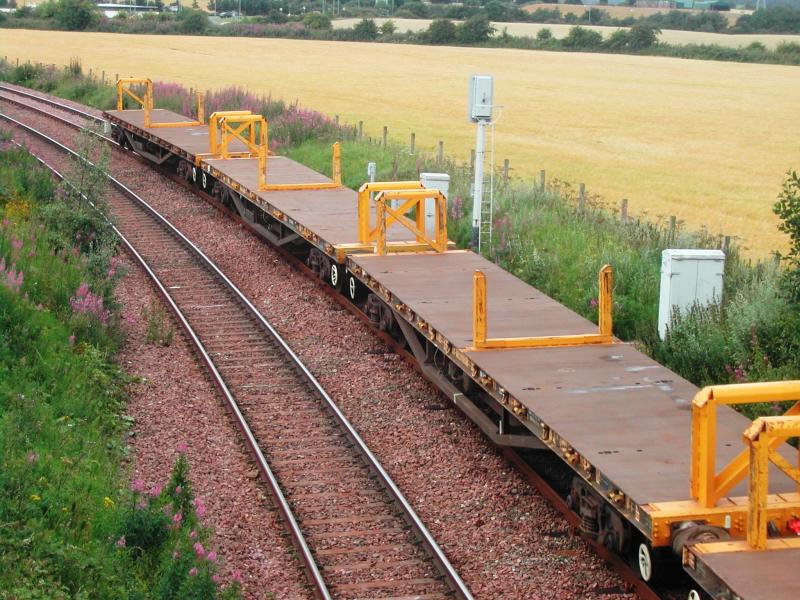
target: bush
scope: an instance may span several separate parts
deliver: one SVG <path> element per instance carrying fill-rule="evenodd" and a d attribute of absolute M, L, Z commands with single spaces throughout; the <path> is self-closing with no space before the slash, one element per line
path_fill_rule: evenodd
<path fill-rule="evenodd" d="M 628 33 L 628 47 L 634 50 L 639 50 L 649 48 L 657 43 L 661 30 L 654 26 L 640 22 L 631 27 Z"/>
<path fill-rule="evenodd" d="M 390 36 L 395 33 L 397 29 L 396 25 L 393 20 L 386 20 L 380 27 L 381 35 L 386 36 Z"/>
<path fill-rule="evenodd" d="M 448 19 L 437 19 L 432 22 L 424 33 L 424 38 L 428 43 L 438 45 L 451 44 L 456 41 L 456 25 Z"/>
<path fill-rule="evenodd" d="M 329 16 L 318 12 L 313 12 L 306 15 L 303 19 L 303 23 L 306 28 L 313 30 L 328 31 L 332 29 L 332 23 Z"/>
<path fill-rule="evenodd" d="M 59 24 L 64 28 L 68 30 L 84 30 L 98 22 L 100 18 L 100 14 L 95 4 L 89 0 L 58 0 L 54 12 L 54 17 Z"/>
<path fill-rule="evenodd" d="M 627 48 L 630 42 L 630 35 L 628 31 L 624 29 L 620 29 L 615 31 L 604 41 L 603 46 L 610 50 L 621 51 Z"/>
<path fill-rule="evenodd" d="M 790 248 L 788 253 L 782 257 L 788 264 L 790 269 L 787 273 L 786 280 L 790 295 L 795 302 L 800 302 L 800 177 L 796 171 L 790 171 L 786 176 L 781 191 L 772 209 L 780 219 L 779 230 L 787 234 L 790 239 Z"/>
<path fill-rule="evenodd" d="M 200 10 L 188 9 L 183 9 L 178 15 L 178 29 L 184 33 L 203 33 L 208 27 L 208 17 L 206 13 Z"/>
<path fill-rule="evenodd" d="M 564 47 L 572 49 L 582 50 L 599 48 L 602 44 L 602 36 L 599 32 L 578 26 L 572 27 L 563 42 Z"/>
<path fill-rule="evenodd" d="M 489 39 L 496 30 L 485 16 L 479 15 L 471 17 L 456 27 L 456 36 L 458 41 L 463 44 L 474 44 L 483 43 L 489 40 Z"/>
<path fill-rule="evenodd" d="M 354 39 L 361 41 L 373 41 L 377 39 L 379 35 L 379 31 L 375 22 L 373 19 L 363 19 L 353 27 L 353 31 Z"/>
<path fill-rule="evenodd" d="M 547 28 L 543 28 L 538 31 L 536 35 L 536 38 L 538 41 L 545 42 L 552 40 L 554 36 L 551 29 Z"/>

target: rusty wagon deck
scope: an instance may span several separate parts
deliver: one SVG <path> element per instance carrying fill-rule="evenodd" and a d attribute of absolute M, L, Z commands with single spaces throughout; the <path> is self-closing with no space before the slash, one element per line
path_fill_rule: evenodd
<path fill-rule="evenodd" d="M 208 126 L 144 128 L 144 112 L 140 110 L 106 111 L 111 122 L 137 134 L 168 150 L 193 165 L 199 163 L 201 169 L 233 188 L 328 254 L 333 255 L 336 246 L 358 243 L 358 205 L 356 192 L 346 187 L 318 190 L 258 191 L 258 160 L 254 158 L 219 159 L 202 157 L 209 151 Z M 267 178 L 270 184 L 311 183 L 331 183 L 331 179 L 287 157 L 270 155 L 267 160 Z M 171 123 L 185 121 L 187 117 L 162 109 L 153 109 L 151 113 L 151 123 Z M 387 232 L 389 241 L 409 241 L 414 239 L 407 230 L 394 228 Z M 230 147 L 231 151 L 243 151 L 245 146 L 234 139 Z M 374 206 L 371 211 L 374 221 Z"/>
<path fill-rule="evenodd" d="M 542 336 L 589 333 L 597 326 L 475 253 L 464 251 L 443 254 L 349 255 L 348 267 L 388 303 L 401 306 L 400 314 L 450 356 L 508 394 L 509 401 L 521 404 L 529 427 L 556 448 L 568 447 L 589 463 L 605 483 L 604 488 L 622 491 L 634 506 L 629 507 L 634 514 L 654 504 L 685 500 L 689 493 L 691 402 L 698 388 L 635 349 L 631 344 L 594 345 L 544 348 L 488 350 L 472 348 L 472 275 L 477 268 L 486 274 L 488 286 L 488 326 L 490 335 L 502 337 Z M 718 461 L 727 461 L 742 449 L 741 435 L 751 421 L 727 406 L 719 412 Z M 789 479 L 775 471 L 776 485 L 792 490 Z M 731 492 L 732 497 L 746 495 L 746 487 L 742 483 Z"/>

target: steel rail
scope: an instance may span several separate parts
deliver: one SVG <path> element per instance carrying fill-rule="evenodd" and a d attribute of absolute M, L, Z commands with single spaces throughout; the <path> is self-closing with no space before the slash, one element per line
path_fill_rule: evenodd
<path fill-rule="evenodd" d="M 96 116 L 77 108 L 35 94 L 17 89 L 4 84 L 0 83 L 0 91 L 10 92 L 26 98 L 28 98 L 74 114 L 99 123 L 103 123 L 106 121 L 100 117 Z"/>
<path fill-rule="evenodd" d="M 141 207 L 200 259 L 204 266 L 221 280 L 274 340 L 329 410 L 382 484 L 391 498 L 400 508 L 404 517 L 444 577 L 446 582 L 459 599 L 472 600 L 473 596 L 449 560 L 408 501 L 350 422 L 319 382 L 276 330 L 232 281 L 193 243 L 150 205 L 109 173 L 108 178 L 114 187 Z M 296 521 L 270 468 L 236 402 L 198 338 L 178 307 L 140 256 L 136 253 L 137 259 L 154 280 L 196 348 L 212 375 L 216 386 L 223 394 L 237 422 L 244 433 L 248 444 L 279 502 L 281 511 L 289 526 L 294 540 L 301 548 L 301 554 L 315 586 L 324 592 L 321 597 L 330 598 L 327 588 Z M 0 112 L 0 118 L 7 120 L 84 162 L 89 162 L 67 147 L 46 135 Z"/>
<path fill-rule="evenodd" d="M 340 294 L 335 292 L 328 286 L 319 282 L 317 275 L 283 248 L 270 244 L 288 262 L 318 284 L 318 288 L 356 316 L 424 378 L 436 387 L 436 382 L 431 379 L 408 352 L 389 335 L 374 327 L 363 312 L 357 309 Z M 497 447 L 508 461 L 514 465 L 528 482 L 543 494 L 571 525 L 576 526 L 579 520 L 576 514 L 567 507 L 566 503 L 550 485 L 530 467 L 518 453 L 509 448 Z M 584 541 L 594 549 L 597 554 L 617 571 L 626 583 L 632 586 L 643 600 L 659 600 L 660 596 L 645 582 L 639 577 L 623 558 L 610 551 L 600 543 L 583 537 Z M 160 167 L 154 166 L 158 172 L 181 185 L 186 189 L 203 198 L 229 217 L 259 237 L 259 232 L 237 214 L 233 212 L 202 191 L 193 187 L 181 178 L 177 178 L 166 172 Z M 78 130 L 84 129 L 79 124 L 67 121 L 38 108 L 0 96 L 0 100 L 6 100 L 27 109 L 39 112 Z M 0 83 L 0 89 L 41 100 L 39 96 L 4 87 Z M 121 147 L 116 141 L 101 134 L 88 130 L 95 135 L 119 149 Z M 44 99 L 56 107 L 70 109 L 54 101 Z M 133 153 L 134 156 L 141 159 L 138 154 Z"/>

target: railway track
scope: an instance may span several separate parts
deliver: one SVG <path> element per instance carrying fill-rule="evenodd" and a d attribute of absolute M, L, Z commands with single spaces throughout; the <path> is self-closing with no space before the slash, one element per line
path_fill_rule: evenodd
<path fill-rule="evenodd" d="M 261 313 L 205 255 L 145 201 L 110 175 L 112 189 L 108 198 L 122 243 L 153 281 L 196 350 L 225 401 L 283 517 L 316 595 L 321 598 L 472 598 L 470 592 L 408 502 L 328 394 Z M 2 114 L 5 121 L 73 156 L 74 152 L 48 136 Z M 40 160 L 58 176 L 57 169 Z"/>
<path fill-rule="evenodd" d="M 71 127 L 81 129 L 81 124 L 52 113 L 47 107 L 65 112 L 94 124 L 104 122 L 99 117 L 49 99 L 0 84 L 0 101 L 5 100 L 23 108 L 45 114 Z M 556 490 L 531 467 L 519 453 L 512 449 L 505 448 L 503 452 L 509 462 L 513 464 L 530 484 L 541 492 L 572 526 L 577 526 L 579 519 Z M 645 600 L 659 600 L 662 596 L 640 579 L 633 568 L 626 561 L 603 546 L 590 540 L 586 540 L 603 559 L 607 561 L 622 578 L 626 582 L 634 589 L 639 597 Z M 410 354 L 390 336 L 372 326 L 364 313 L 354 308 L 343 296 L 321 282 L 318 288 L 363 320 L 382 340 L 418 370 L 423 377 L 427 377 Z M 258 235 L 251 226 L 218 202 L 212 197 L 193 187 L 184 179 L 162 171 L 164 175 L 202 197 L 223 212 Z M 317 280 L 318 276 L 284 248 L 276 247 L 277 252 L 312 279 Z M 116 141 L 97 133 L 101 137 L 115 147 L 119 146 Z M 668 597 L 684 597 L 683 593 L 679 596 L 669 593 Z M 149 162 L 142 160 L 148 164 L 150 169 L 154 167 Z M 43 105 L 37 107 L 36 103 Z"/>

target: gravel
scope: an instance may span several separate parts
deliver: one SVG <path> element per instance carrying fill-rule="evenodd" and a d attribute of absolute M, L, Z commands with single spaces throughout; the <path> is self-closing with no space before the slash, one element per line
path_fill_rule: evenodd
<path fill-rule="evenodd" d="M 422 518 L 476 597 L 533 599 L 634 598 L 623 581 L 573 532 L 567 522 L 510 466 L 472 424 L 399 357 L 386 349 L 368 327 L 321 291 L 318 284 L 287 265 L 276 252 L 191 193 L 150 171 L 134 159 L 114 153 L 111 172 L 134 189 L 192 239 L 242 290 L 282 334 L 346 414 Z M 188 436 L 196 486 L 209 501 L 243 485 L 252 485 L 244 471 L 223 466 L 239 448 L 213 434 L 227 418 L 199 402 L 186 390 L 175 393 L 153 412 L 138 416 L 140 428 L 159 428 L 141 454 L 137 449 L 138 464 L 152 464 L 147 452 L 159 453 L 162 473 L 174 456 L 174 444 Z M 271 581 L 261 562 L 274 557 L 263 548 L 273 548 L 273 543 L 247 539 L 260 551 L 236 553 L 223 547 L 223 531 L 242 542 L 241 534 L 252 529 L 234 530 L 232 522 L 252 508 L 258 496 L 255 490 L 247 509 L 220 508 L 209 511 L 223 522 L 217 525 L 220 549 L 229 556 L 229 567 L 239 560 L 252 561 L 241 569 L 251 578 L 269 582 L 249 589 L 285 590 L 286 597 L 295 597 L 288 587 L 293 567 Z M 66 142 L 76 135 L 53 121 L 8 107 L 8 114 L 16 112 L 28 123 Z M 199 378 L 165 360 L 155 361 L 160 374 L 150 379 L 176 378 L 172 386 L 197 384 Z M 177 408 L 176 397 L 191 399 L 177 417 L 170 416 Z M 30 143 L 35 151 L 52 156 L 54 152 L 39 142 Z M 258 528 L 258 535 L 275 536 L 273 527 Z M 140 354 L 130 354 L 131 369 Z"/>

